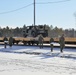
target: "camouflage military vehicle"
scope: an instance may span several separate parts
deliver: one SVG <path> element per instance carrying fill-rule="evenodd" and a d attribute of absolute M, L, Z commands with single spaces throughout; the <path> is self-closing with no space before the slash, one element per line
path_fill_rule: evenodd
<path fill-rule="evenodd" d="M 36 37 L 40 34 L 42 34 L 43 37 L 47 37 L 48 35 L 48 29 L 46 25 L 40 25 L 36 26 L 27 26 L 26 30 L 23 30 L 23 36 L 25 37 L 29 36 L 27 37 Z"/>

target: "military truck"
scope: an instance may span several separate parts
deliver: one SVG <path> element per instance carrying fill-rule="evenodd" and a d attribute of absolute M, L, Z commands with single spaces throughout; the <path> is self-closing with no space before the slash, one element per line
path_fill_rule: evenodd
<path fill-rule="evenodd" d="M 42 34 L 43 37 L 47 37 L 48 35 L 48 29 L 46 25 L 40 25 L 36 26 L 27 26 L 26 30 L 23 30 L 23 36 L 26 37 L 36 37 L 40 34 Z"/>
<path fill-rule="evenodd" d="M 35 26 L 27 26 L 25 30 L 23 30 L 23 37 L 24 37 L 24 40 L 22 41 L 24 44 L 29 44 L 29 45 L 32 44 L 33 45 L 33 44 L 37 44 L 38 45 L 38 35 L 42 34 L 43 37 L 45 38 L 45 37 L 48 37 L 48 27 L 46 25 L 39 25 L 37 26 L 35 25 Z M 27 39 L 26 41 L 25 39 Z M 29 40 L 27 41 L 27 40 Z"/>

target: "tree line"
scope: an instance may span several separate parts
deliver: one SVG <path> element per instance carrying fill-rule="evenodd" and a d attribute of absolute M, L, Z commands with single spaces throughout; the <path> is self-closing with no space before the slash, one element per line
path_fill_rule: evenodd
<path fill-rule="evenodd" d="M 58 37 L 62 34 L 64 33 L 65 35 L 65 37 L 76 37 L 76 30 L 72 29 L 74 28 L 70 29 L 66 29 L 64 30 L 63 28 L 59 28 L 56 26 L 57 27 L 53 27 L 53 25 L 47 25 L 45 24 L 48 29 L 48 36 L 51 37 Z M 13 28 L 9 28 L 7 25 L 5 28 L 1 28 L 0 26 L 0 37 L 8 36 L 8 37 L 12 36 L 13 37 L 23 37 L 23 30 L 26 30 L 27 25 L 26 27 L 26 25 L 22 25 L 24 26 L 19 28 L 20 27 Z"/>

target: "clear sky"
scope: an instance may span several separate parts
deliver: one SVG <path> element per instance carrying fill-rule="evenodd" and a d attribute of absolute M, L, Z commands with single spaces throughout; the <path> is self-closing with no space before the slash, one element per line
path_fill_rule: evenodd
<path fill-rule="evenodd" d="M 76 29 L 75 18 L 74 14 L 76 11 L 76 0 L 36 0 L 36 3 L 44 3 L 42 4 L 36 4 L 36 25 L 40 24 L 44 24 L 53 25 L 54 27 L 56 26 L 60 28 L 66 29 L 66 28 L 70 29 L 68 28 L 72 28 Z M 33 23 L 33 4 L 32 4 L 34 0 L 0 0 L 0 27 L 4 27 L 8 26 L 13 28 L 18 26 L 19 27 L 23 27 L 24 24 L 28 25 L 32 25 Z M 21 9 L 22 10 L 15 10 L 18 9 L 21 8 Z M 67 1 L 65 2 L 59 2 L 61 1 Z M 23 7 L 24 7 L 23 10 L 22 7 Z M 46 3 L 48 4 L 45 4 Z M 29 5 L 30 4 L 32 5 Z M 27 6 L 28 5 L 30 6 Z M 8 12 L 10 13 L 7 13 Z"/>

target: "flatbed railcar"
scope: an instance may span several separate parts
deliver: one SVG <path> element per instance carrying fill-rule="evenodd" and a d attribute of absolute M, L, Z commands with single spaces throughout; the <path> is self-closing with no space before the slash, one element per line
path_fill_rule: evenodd
<path fill-rule="evenodd" d="M 32 38 L 34 37 L 25 37 L 27 38 L 21 37 L 13 37 L 14 41 L 13 40 L 13 44 L 19 44 L 20 42 L 24 44 L 25 45 L 34 45 L 34 44 L 38 45 L 38 38 L 36 37 Z M 76 38 L 65 37 L 65 44 L 75 44 L 76 46 Z M 44 43 L 49 44 L 50 42 L 50 37 L 44 37 Z M 59 38 L 54 38 L 54 42 L 58 43 L 59 42 Z M 5 37 L 0 37 L 0 44 L 2 42 L 3 43 L 4 42 L 3 39 Z M 9 36 L 8 39 L 9 41 Z"/>

